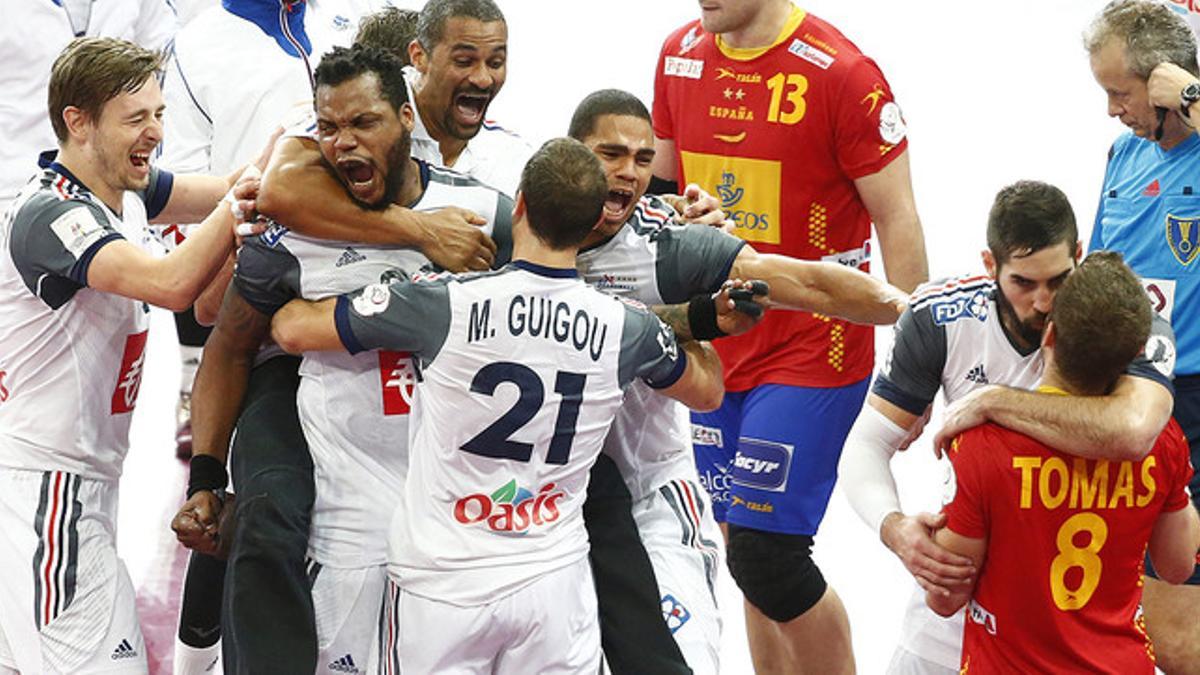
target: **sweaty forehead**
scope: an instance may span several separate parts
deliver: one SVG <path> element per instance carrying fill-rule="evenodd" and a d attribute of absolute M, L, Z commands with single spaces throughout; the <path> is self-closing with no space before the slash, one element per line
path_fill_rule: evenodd
<path fill-rule="evenodd" d="M 319 85 L 316 92 L 316 109 L 319 118 L 331 118 L 351 117 L 368 112 L 381 112 L 391 107 L 382 95 L 378 78 L 374 73 L 367 73 L 335 85 Z"/>
<path fill-rule="evenodd" d="M 486 51 L 492 51 L 506 48 L 507 38 L 507 26 L 505 22 L 500 20 L 482 22 L 477 19 L 469 17 L 452 17 L 446 20 L 441 40 L 435 49 L 442 48 L 452 51 L 456 49 L 478 49 Z"/>
<path fill-rule="evenodd" d="M 604 114 L 596 117 L 591 132 L 586 139 L 587 143 L 593 145 L 614 145 L 623 146 L 634 152 L 645 150 L 653 150 L 654 144 L 653 130 L 649 122 L 636 116 L 630 115 Z"/>

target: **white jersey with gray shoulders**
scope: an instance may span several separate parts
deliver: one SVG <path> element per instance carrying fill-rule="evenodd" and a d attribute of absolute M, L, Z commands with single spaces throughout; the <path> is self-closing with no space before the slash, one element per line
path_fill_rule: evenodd
<path fill-rule="evenodd" d="M 519 261 L 497 272 L 370 287 L 353 296 L 340 298 L 334 315 L 342 341 L 351 352 L 374 348 L 409 350 L 419 359 L 421 374 L 413 404 L 408 481 L 401 506 L 392 521 L 388 574 L 409 593 L 460 606 L 476 606 L 492 602 L 588 555 L 588 541 L 581 514 L 589 472 L 622 399 L 622 390 L 638 377 L 659 388 L 673 384 L 686 368 L 686 356 L 678 349 L 672 332 L 647 310 L 588 289 L 573 269 L 554 269 Z"/>
<path fill-rule="evenodd" d="M 43 157 L 44 169 L 16 197 L 0 227 L 0 466 L 41 471 L 63 471 L 94 479 L 113 480 L 119 478 L 128 444 L 128 431 L 141 380 L 150 309 L 145 303 L 88 288 L 88 267 L 101 247 L 124 238 L 139 246 L 148 246 L 147 213 L 158 214 L 169 196 L 173 182 L 170 174 L 152 169 L 147 191 L 123 193 L 120 216 L 114 212 L 49 155 Z"/>
<path fill-rule="evenodd" d="M 341 352 L 309 352 L 304 355 L 297 401 L 300 419 L 313 458 L 316 493 L 309 546 L 312 558 L 329 567 L 356 567 L 385 564 L 387 549 L 387 524 L 405 484 L 409 417 L 415 374 L 408 352 L 381 350 L 352 355 Z M 316 300 L 417 273 L 430 262 L 417 250 L 325 241 L 304 237 L 278 226 L 245 245 L 240 253 L 234 284 L 250 305 L 269 316 L 294 297 Z M 498 242 L 498 259 L 505 261 L 511 256 L 511 199 L 472 179 L 419 162 L 425 193 L 409 207 L 420 212 L 455 205 L 473 210 L 488 221 L 482 228 Z"/>
<path fill-rule="evenodd" d="M 657 197 L 643 196 L 628 221 L 611 238 L 578 254 L 577 267 L 585 282 L 604 293 L 633 299 L 648 305 L 684 303 L 697 294 L 715 292 L 728 277 L 734 260 L 746 242 L 707 225 L 672 225 L 673 209 Z M 635 502 L 673 480 L 697 480 L 691 445 L 688 408 L 637 381 L 630 388 L 604 445 L 604 452 L 615 460 Z"/>
<path fill-rule="evenodd" d="M 996 283 L 988 276 L 964 276 L 928 282 L 917 288 L 906 311 L 895 325 L 892 347 L 872 387 L 873 393 L 915 415 L 922 415 L 940 390 L 948 404 L 989 383 L 1028 389 L 1035 387 L 1045 367 L 1040 349 L 1021 350 L 1011 341 L 1003 327 L 995 296 Z M 963 624 L 961 611 L 949 620 L 937 616 L 926 606 L 924 591 L 915 587 L 909 602 L 899 644 L 906 651 L 955 671 L 960 663 Z M 1174 337 L 1167 323 L 1156 316 L 1146 350 L 1128 367 L 1128 374 L 1153 380 L 1170 389 L 1174 358 Z"/>

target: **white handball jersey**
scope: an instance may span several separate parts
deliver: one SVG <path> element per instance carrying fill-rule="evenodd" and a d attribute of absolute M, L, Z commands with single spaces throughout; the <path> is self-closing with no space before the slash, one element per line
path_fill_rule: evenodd
<path fill-rule="evenodd" d="M 671 225 L 674 211 L 657 197 L 642 197 L 627 223 L 611 238 L 580 253 L 576 264 L 580 274 L 589 285 L 604 293 L 632 299 L 648 305 L 683 303 L 698 294 L 715 292 L 728 277 L 732 264 L 746 242 L 707 225 Z M 691 443 L 690 419 L 686 407 L 637 381 L 630 388 L 604 445 L 604 452 L 615 461 L 635 502 L 674 479 L 695 480 L 696 472 Z"/>
<path fill-rule="evenodd" d="M 128 431 L 141 380 L 149 310 L 145 303 L 87 288 L 88 267 L 100 248 L 121 238 L 148 247 L 146 220 L 164 207 L 174 182 L 170 174 L 151 168 L 149 189 L 141 193 L 124 192 L 121 215 L 114 213 L 47 153 L 43 172 L 21 190 L 0 226 L 0 466 L 41 471 L 63 471 L 94 479 L 118 479 L 128 446 Z"/>
<path fill-rule="evenodd" d="M 412 351 L 422 369 L 413 406 L 408 480 L 402 503 L 392 521 L 388 574 L 407 592 L 459 606 L 476 606 L 495 601 L 588 554 L 588 542 L 582 516 L 588 475 L 622 398 L 622 389 L 639 376 L 659 388 L 673 384 L 686 368 L 686 357 L 678 350 L 672 332 L 646 310 L 597 293 L 582 283 L 574 269 L 553 269 L 518 261 L 498 272 L 370 287 L 338 301 L 335 320 L 343 343 L 351 353 L 376 347 Z"/>
<path fill-rule="evenodd" d="M 330 567 L 355 567 L 386 563 L 388 521 L 403 491 L 407 457 L 409 415 L 415 374 L 408 352 L 381 350 L 352 355 L 341 352 L 311 352 L 304 354 L 297 400 L 300 420 L 313 459 L 316 491 L 309 544 L 313 558 Z M 429 261 L 415 249 L 379 247 L 311 239 L 277 226 L 242 247 L 234 280 L 235 287 L 251 306 L 269 315 L 294 297 L 316 300 L 417 273 Z M 471 209 L 489 221 L 482 228 L 498 242 L 497 260 L 506 261 L 511 255 L 511 199 L 467 177 L 418 162 L 425 190 L 419 200 L 408 206 L 418 212 L 456 205 Z"/>
<path fill-rule="evenodd" d="M 453 165 L 456 171 L 469 175 L 511 196 L 515 196 L 524 166 L 535 150 L 531 145 L 518 135 L 489 120 L 485 120 L 476 136 L 470 140 Z M 414 129 L 412 135 L 412 155 L 438 165 L 446 166 L 438 143 L 429 133 L 416 107 L 414 89 L 422 76 L 413 66 L 407 66 L 404 71 L 408 88 L 409 99 L 414 109 Z"/>
<path fill-rule="evenodd" d="M 948 404 L 989 383 L 1027 389 L 1035 387 L 1045 367 L 1040 349 L 1019 350 L 1004 331 L 996 298 L 996 284 L 987 276 L 965 276 L 928 282 L 917 288 L 905 313 L 895 325 L 892 347 L 871 391 L 914 415 L 922 415 L 940 388 Z M 963 629 L 962 610 L 950 620 L 937 616 L 925 605 L 925 592 L 914 584 L 914 592 L 907 606 L 900 643 L 908 651 L 953 670 L 959 668 Z M 1174 341 L 1169 325 L 1156 315 L 1146 353 L 1129 365 L 1128 374 L 1151 379 L 1171 389 L 1170 375 L 1173 368 Z"/>

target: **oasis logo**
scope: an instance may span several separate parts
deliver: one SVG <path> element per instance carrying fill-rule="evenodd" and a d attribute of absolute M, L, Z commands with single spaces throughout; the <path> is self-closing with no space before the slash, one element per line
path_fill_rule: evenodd
<path fill-rule="evenodd" d="M 742 437 L 739 441 L 738 450 L 735 456 L 731 472 L 731 480 L 734 484 L 767 491 L 781 492 L 785 489 L 794 447 L 790 445 L 765 440 Z"/>
<path fill-rule="evenodd" d="M 514 478 L 489 495 L 481 494 L 471 494 L 456 501 L 453 510 L 454 520 L 465 525 L 482 524 L 493 532 L 523 534 L 531 528 L 548 524 L 558 520 L 561 515 L 557 504 L 568 495 L 551 482 L 541 487 L 535 494 L 517 484 Z"/>

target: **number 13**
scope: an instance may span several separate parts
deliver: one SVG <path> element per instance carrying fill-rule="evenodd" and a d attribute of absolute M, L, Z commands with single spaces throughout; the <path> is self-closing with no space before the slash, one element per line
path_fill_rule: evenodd
<path fill-rule="evenodd" d="M 766 81 L 771 94 L 771 98 L 767 118 L 768 122 L 792 125 L 798 123 L 806 114 L 806 103 L 804 96 L 808 88 L 808 81 L 805 76 L 798 74 L 789 74 L 777 73 Z M 785 97 L 791 109 L 781 112 L 781 103 Z"/>

